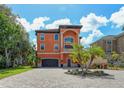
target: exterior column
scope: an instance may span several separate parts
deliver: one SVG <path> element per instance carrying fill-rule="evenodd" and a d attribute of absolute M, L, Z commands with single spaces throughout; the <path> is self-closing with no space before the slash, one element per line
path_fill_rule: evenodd
<path fill-rule="evenodd" d="M 78 33 L 77 35 L 78 37 L 78 44 L 80 44 L 80 40 L 79 37 L 80 38 Z"/>

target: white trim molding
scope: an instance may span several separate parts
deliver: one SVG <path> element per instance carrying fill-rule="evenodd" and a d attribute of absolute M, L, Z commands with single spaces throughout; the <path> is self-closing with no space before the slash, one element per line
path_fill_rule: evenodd
<path fill-rule="evenodd" d="M 37 52 L 37 54 L 57 54 L 68 53 L 73 53 L 71 52 L 57 52 L 59 53 L 53 52 L 45 53 Z"/>
<path fill-rule="evenodd" d="M 69 29 L 65 30 L 61 33 L 64 34 L 66 32 L 70 31 L 75 33 L 78 34 L 78 32 L 72 29 Z"/>
<path fill-rule="evenodd" d="M 59 53 L 53 52 L 46 53 L 38 52 L 36 53 L 39 54 L 60 54 L 60 51 Z"/>

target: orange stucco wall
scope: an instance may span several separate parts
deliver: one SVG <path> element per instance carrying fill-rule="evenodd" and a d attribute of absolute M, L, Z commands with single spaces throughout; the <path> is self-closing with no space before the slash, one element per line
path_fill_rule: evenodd
<path fill-rule="evenodd" d="M 38 33 L 37 36 L 37 51 L 42 52 L 46 52 L 44 53 L 49 52 L 60 52 L 60 34 L 58 34 L 59 36 L 59 40 L 54 40 L 54 35 L 55 33 L 44 33 L 45 39 L 43 40 L 40 39 L 41 34 L 44 34 L 42 33 Z M 58 44 L 59 45 L 59 49 L 58 50 L 54 50 L 54 44 Z M 40 49 L 40 46 L 43 42 L 45 45 L 45 49 L 43 50 Z M 56 33 L 56 34 L 57 34 L 58 33 Z"/>
<path fill-rule="evenodd" d="M 46 59 L 44 58 L 53 59 L 60 59 L 60 54 L 39 54 L 37 55 L 39 58 L 43 58 Z"/>

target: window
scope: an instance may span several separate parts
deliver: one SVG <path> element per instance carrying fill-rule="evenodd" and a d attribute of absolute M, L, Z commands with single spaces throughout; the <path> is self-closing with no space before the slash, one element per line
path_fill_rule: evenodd
<path fill-rule="evenodd" d="M 112 52 L 111 48 L 108 48 L 106 52 Z"/>
<path fill-rule="evenodd" d="M 107 40 L 107 44 L 112 44 L 112 41 L 109 40 L 108 42 Z"/>
<path fill-rule="evenodd" d="M 67 49 L 72 49 L 74 47 L 71 45 L 64 45 L 64 48 Z"/>
<path fill-rule="evenodd" d="M 44 50 L 45 46 L 44 44 L 41 44 L 41 50 Z"/>
<path fill-rule="evenodd" d="M 54 47 L 55 50 L 58 50 L 58 44 L 55 44 Z"/>
<path fill-rule="evenodd" d="M 71 37 L 66 37 L 65 39 L 64 37 L 64 42 L 67 43 L 73 43 L 73 38 Z"/>
<path fill-rule="evenodd" d="M 54 36 L 54 40 L 58 40 L 58 34 L 55 34 Z"/>
<path fill-rule="evenodd" d="M 44 34 L 42 32 L 41 36 L 41 40 L 44 40 Z"/>
<path fill-rule="evenodd" d="M 64 39 L 64 49 L 72 49 L 73 48 L 72 44 L 73 42 L 73 38 L 71 37 L 67 37 L 65 38 Z"/>

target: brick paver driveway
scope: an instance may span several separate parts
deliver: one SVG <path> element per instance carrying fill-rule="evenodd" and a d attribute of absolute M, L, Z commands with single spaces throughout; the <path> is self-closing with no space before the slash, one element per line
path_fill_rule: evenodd
<path fill-rule="evenodd" d="M 110 74 L 115 76 L 107 77 L 101 77 L 103 78 L 95 77 L 87 77 L 83 78 L 78 76 L 68 75 L 64 73 L 65 71 L 66 73 L 67 69 L 54 68 L 55 69 L 46 68 L 42 69 L 40 68 L 38 69 L 34 69 L 30 71 L 26 72 L 13 76 L 3 79 L 0 80 L 0 87 L 14 87 L 18 88 L 18 87 L 22 88 L 22 87 L 26 88 L 27 87 L 42 88 L 47 87 L 45 88 L 55 87 L 61 88 L 60 87 L 78 87 L 124 87 L 124 71 L 107 70 L 104 71 Z"/>

